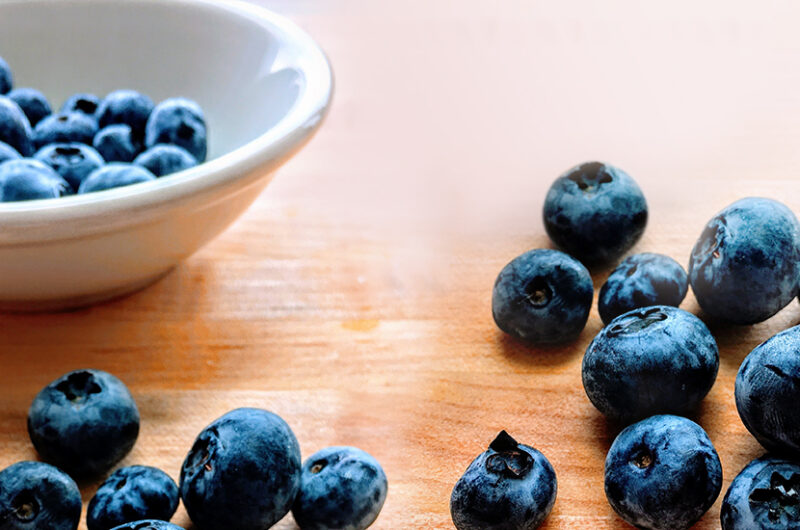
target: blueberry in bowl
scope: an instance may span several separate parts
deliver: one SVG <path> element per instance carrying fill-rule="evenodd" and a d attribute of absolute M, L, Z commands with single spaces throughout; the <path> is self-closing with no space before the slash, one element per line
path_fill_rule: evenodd
<path fill-rule="evenodd" d="M 36 199 L 42 199 L 57 198 L 72 194 L 73 190 L 67 181 L 65 180 L 49 166 L 37 160 L 36 159 L 13 159 L 0 163 L 0 201 L 7 202 L 26 201 Z"/>
<path fill-rule="evenodd" d="M 46 97 L 40 91 L 33 88 L 24 87 L 15 89 L 8 93 L 7 97 L 17 103 L 28 119 L 30 126 L 34 127 L 44 118 L 51 114 L 52 110 Z"/>
<path fill-rule="evenodd" d="M 66 113 L 79 112 L 96 119 L 96 114 L 101 100 L 96 95 L 88 93 L 75 93 L 65 100 L 60 109 L 60 113 Z"/>
<path fill-rule="evenodd" d="M 132 162 L 140 152 L 140 147 L 136 139 L 130 126 L 123 124 L 113 124 L 100 129 L 93 139 L 92 145 L 103 158 L 108 162 Z"/>
<path fill-rule="evenodd" d="M 65 143 L 76 142 L 91 145 L 94 137 L 98 130 L 97 123 L 93 118 L 78 112 L 51 114 L 40 121 L 33 130 L 33 141 L 36 149 L 55 143 Z"/>
<path fill-rule="evenodd" d="M 49 166 L 68 182 L 76 194 L 82 182 L 94 171 L 105 165 L 105 161 L 95 149 L 85 144 L 79 143 L 54 143 L 46 146 L 35 153 L 35 159 Z"/>
<path fill-rule="evenodd" d="M 121 162 L 113 162 L 105 165 L 97 169 L 91 173 L 82 181 L 78 190 L 78 194 L 84 194 L 119 188 L 136 184 L 155 180 L 157 178 L 146 169 L 140 166 Z"/>
<path fill-rule="evenodd" d="M 5 96 L 0 96 L 0 141 L 6 144 L 23 156 L 30 156 L 34 151 L 34 134 L 27 117 L 23 111 L 17 103 L 11 99 Z"/>
<path fill-rule="evenodd" d="M 750 462 L 733 480 L 723 500 L 720 516 L 722 530 L 748 530 L 752 529 L 773 530 L 780 530 L 800 528 L 800 463 L 771 455 L 766 455 Z"/>
<path fill-rule="evenodd" d="M 0 527 L 6 530 L 31 530 L 36 529 L 59 530 L 77 530 L 80 519 L 82 506 L 80 492 L 74 480 L 57 468 L 46 463 L 25 461 L 14 464 L 0 472 Z"/>
<path fill-rule="evenodd" d="M 131 135 L 136 141 L 141 142 L 143 138 L 146 125 L 154 108 L 154 103 L 150 97 L 137 91 L 128 89 L 112 91 L 101 101 L 95 113 L 98 122 L 98 126 L 102 129 L 115 124 L 127 125 L 131 130 Z"/>
<path fill-rule="evenodd" d="M 161 177 L 193 167 L 197 165 L 197 160 L 187 151 L 179 146 L 168 144 L 157 144 L 138 155 L 132 163 L 143 167 L 147 169 L 157 177 Z"/>

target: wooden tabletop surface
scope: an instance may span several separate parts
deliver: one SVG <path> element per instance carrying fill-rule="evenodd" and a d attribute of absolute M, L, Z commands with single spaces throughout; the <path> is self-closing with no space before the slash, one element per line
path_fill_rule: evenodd
<path fill-rule="evenodd" d="M 614 529 L 627 527 L 609 508 L 603 493 L 603 460 L 618 428 L 608 424 L 586 399 L 579 375 L 583 351 L 602 325 L 595 308 L 579 341 L 560 348 L 540 351 L 509 339 L 496 329 L 490 314 L 491 286 L 502 265 L 525 250 L 549 246 L 540 218 L 544 193 L 557 174 L 582 160 L 601 159 L 622 167 L 640 182 L 650 204 L 650 225 L 634 251 L 661 251 L 687 265 L 689 252 L 708 217 L 735 199 L 750 195 L 775 197 L 800 213 L 800 34 L 796 30 L 798 7 L 787 1 L 680 0 L 658 4 L 633 0 L 543 2 L 459 0 L 265 0 L 261 3 L 296 20 L 324 46 L 336 72 L 337 89 L 330 116 L 315 139 L 280 171 L 256 204 L 230 229 L 157 284 L 128 298 L 67 314 L 0 316 L 0 466 L 36 457 L 25 431 L 26 410 L 38 389 L 67 370 L 90 367 L 111 371 L 128 384 L 143 413 L 139 442 L 123 463 L 158 465 L 175 478 L 196 434 L 211 420 L 237 406 L 261 406 L 280 414 L 294 429 L 305 456 L 328 445 L 351 444 L 371 452 L 384 466 L 390 482 L 388 501 L 374 528 L 449 528 L 449 491 L 469 463 L 502 428 L 544 452 L 558 472 L 558 499 L 545 529 Z M 696 418 L 708 431 L 722 458 L 726 488 L 735 474 L 762 450 L 741 424 L 733 402 L 733 381 L 741 360 L 757 343 L 800 321 L 800 306 L 795 302 L 769 321 L 752 327 L 713 327 L 722 354 L 719 378 Z M 719 500 L 696 528 L 718 528 Z M 697 314 L 699 308 L 690 293 L 682 307 Z M 597 290 L 609 271 L 593 270 Z M 183 507 L 173 521 L 189 527 Z M 82 491 L 87 502 L 97 485 L 86 484 Z M 279 527 L 295 527 L 288 517 Z"/>

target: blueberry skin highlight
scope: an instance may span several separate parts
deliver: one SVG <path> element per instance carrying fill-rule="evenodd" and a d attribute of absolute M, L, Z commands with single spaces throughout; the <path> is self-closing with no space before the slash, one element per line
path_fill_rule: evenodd
<path fill-rule="evenodd" d="M 267 528 L 278 522 L 290 509 L 300 486 L 301 459 L 299 445 L 289 426 L 278 416 L 265 410 L 249 408 L 240 408 L 227 413 L 210 424 L 200 433 L 183 463 L 180 479 L 181 498 L 192 521 L 200 530 L 250 530 Z"/>
<path fill-rule="evenodd" d="M 31 126 L 34 127 L 39 121 L 52 113 L 50 105 L 45 96 L 38 90 L 31 88 L 19 88 L 13 90 L 7 94 L 7 97 L 17 103 L 28 119 Z"/>
<path fill-rule="evenodd" d="M 563 250 L 583 262 L 588 264 L 608 262 L 616 259 L 635 244 L 644 232 L 648 217 L 648 208 L 644 195 L 634 180 L 621 169 L 599 162 L 587 162 L 568 170 L 553 183 L 545 199 L 543 216 L 545 228 L 552 241 Z"/>
<path fill-rule="evenodd" d="M 766 320 L 788 304 L 798 293 L 798 279 L 800 275 L 800 224 L 794 214 L 783 204 L 770 199 L 752 197 L 739 200 L 722 210 L 708 223 L 693 249 L 689 266 L 689 277 L 692 288 L 702 309 L 711 316 L 737 324 L 752 324 Z"/>
<path fill-rule="evenodd" d="M 12 89 L 13 85 L 13 78 L 11 70 L 9 66 L 5 60 L 0 56 L 0 95 L 6 94 Z"/>
<path fill-rule="evenodd" d="M 638 528 L 654 530 L 683 530 L 692 526 L 713 504 L 720 492 L 722 483 L 722 469 L 718 455 L 706 432 L 697 424 L 681 416 L 657 415 L 627 427 L 617 436 L 610 449 L 605 462 L 605 492 L 610 505 L 625 521 Z"/>
<path fill-rule="evenodd" d="M 129 522 L 150 519 L 167 521 L 174 515 L 179 503 L 178 487 L 172 479 L 160 469 L 146 466 L 129 466 L 117 470 L 101 485 L 88 505 L 87 516 L 87 525 L 89 530 L 107 530 Z"/>
<path fill-rule="evenodd" d="M 78 370 L 64 375 L 46 386 L 34 399 L 28 414 L 28 431 L 34 446 L 42 458 L 64 470 L 72 476 L 83 477 L 101 474 L 118 462 L 133 448 L 139 432 L 139 413 L 133 398 L 125 385 L 113 375 L 97 370 Z"/>
<path fill-rule="evenodd" d="M 14 148 L 3 142 L 0 142 L 0 163 L 4 162 L 8 160 L 13 160 L 20 159 L 21 155 Z"/>
<path fill-rule="evenodd" d="M 70 477 L 54 466 L 38 462 L 20 462 L 0 471 L 0 527 L 4 530 L 34 530 L 38 529 L 57 530 L 74 530 L 78 528 L 81 514 L 81 499 L 80 492 L 76 484 Z"/>
<path fill-rule="evenodd" d="M 154 103 L 149 97 L 134 90 L 125 89 L 109 93 L 102 101 L 97 109 L 96 114 L 100 128 L 104 128 L 114 124 L 124 124 L 130 126 L 134 138 L 140 141 L 144 138 L 145 128 L 149 117 L 154 108 Z"/>
<path fill-rule="evenodd" d="M 93 140 L 93 146 L 102 157 L 108 162 L 132 162 L 139 152 L 139 148 L 137 143 L 134 139 L 130 126 L 121 124 L 107 126 L 99 131 L 95 136 Z"/>
<path fill-rule="evenodd" d="M 301 474 L 300 489 L 292 507 L 293 516 L 299 527 L 304 530 L 363 530 L 369 527 L 377 518 L 386 498 L 388 486 L 386 475 L 378 462 L 368 453 L 353 447 L 331 447 L 322 450 L 309 457 L 303 465 Z"/>
<path fill-rule="evenodd" d="M 96 170 L 87 177 L 81 184 L 78 193 L 82 194 L 106 190 L 154 180 L 156 177 L 142 167 L 124 163 L 114 162 L 106 165 Z"/>
<path fill-rule="evenodd" d="M 78 112 L 94 118 L 98 107 L 100 103 L 100 99 L 96 95 L 88 93 L 78 93 L 69 97 L 62 105 L 60 109 L 60 113 L 69 113 Z"/>
<path fill-rule="evenodd" d="M 116 527 L 111 530 L 184 530 L 182 527 L 165 521 L 157 520 L 143 520 L 129 523 Z"/>
<path fill-rule="evenodd" d="M 77 192 L 82 182 L 94 171 L 105 165 L 103 158 L 90 146 L 80 143 L 57 143 L 47 145 L 35 153 L 34 158 L 49 166 L 71 185 L 73 192 Z"/>
<path fill-rule="evenodd" d="M 800 326 L 796 326 L 777 334 L 758 346 L 745 358 L 740 367 L 735 382 L 735 396 L 737 409 L 746 428 L 765 448 L 776 453 L 787 453 L 796 457 L 800 455 L 800 371 Z"/>
<path fill-rule="evenodd" d="M 51 143 L 66 143 L 77 142 L 90 145 L 98 129 L 96 121 L 92 118 L 80 112 L 52 114 L 40 121 L 34 129 L 33 136 L 35 146 L 38 150 Z"/>
<path fill-rule="evenodd" d="M 555 471 L 545 456 L 534 448 L 519 443 L 502 430 L 486 451 L 479 455 L 469 466 L 452 491 L 450 506 L 452 519 L 457 530 L 531 530 L 541 525 L 551 511 L 556 500 L 557 484 Z"/>
<path fill-rule="evenodd" d="M 550 344 L 566 342 L 577 338 L 587 321 L 593 298 L 593 285 L 589 272 L 581 263 L 560 251 L 545 249 L 535 249 L 520 255 L 504 267 L 496 279 L 492 295 L 492 313 L 497 326 L 505 332 L 519 339 L 535 344 Z"/>
<path fill-rule="evenodd" d="M 145 132 L 145 146 L 150 148 L 157 144 L 172 144 L 184 148 L 195 158 L 198 163 L 205 161 L 207 149 L 207 132 L 204 115 L 201 108 L 196 102 L 183 98 L 172 98 L 163 101 L 156 106 L 148 119 Z"/>
<path fill-rule="evenodd" d="M 616 318 L 598 334 L 588 347 L 582 362 L 582 378 L 585 391 L 591 402 L 607 417 L 628 423 L 658 413 L 688 413 L 696 407 L 712 387 L 719 367 L 718 348 L 713 336 L 703 322 L 690 313 L 671 306 L 654 306 L 631 311 Z"/>
<path fill-rule="evenodd" d="M 630 256 L 623 260 L 611 274 L 600 290 L 598 307 L 601 318 L 605 325 L 618 316 L 631 310 L 639 308 L 658 305 L 679 306 L 688 291 L 688 277 L 682 266 L 672 258 L 664 255 L 652 253 L 643 253 Z"/>
<path fill-rule="evenodd" d="M 768 455 L 752 461 L 734 478 L 724 498 L 720 515 L 722 530 L 748 530 L 752 529 L 773 530 L 800 529 L 800 463 Z"/>
<path fill-rule="evenodd" d="M 134 164 L 141 166 L 149 170 L 157 177 L 161 177 L 193 167 L 197 165 L 197 161 L 189 152 L 182 148 L 174 145 L 164 144 L 159 144 L 148 149 L 136 157 Z"/>
<path fill-rule="evenodd" d="M 23 156 L 29 156 L 33 154 L 34 149 L 33 138 L 34 134 L 30 126 L 30 124 L 25 114 L 16 102 L 4 96 L 0 96 L 0 142 L 6 143 Z"/>
<path fill-rule="evenodd" d="M 71 194 L 72 190 L 67 182 L 48 166 L 36 160 L 30 159 L 16 159 L 0 163 L 0 202 L 11 202 L 41 199 L 56 198 Z"/>

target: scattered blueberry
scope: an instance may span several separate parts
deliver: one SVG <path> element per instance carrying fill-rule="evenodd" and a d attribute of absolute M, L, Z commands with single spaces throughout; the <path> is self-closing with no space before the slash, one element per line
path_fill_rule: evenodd
<path fill-rule="evenodd" d="M 45 96 L 38 90 L 31 88 L 17 88 L 8 93 L 7 97 L 17 103 L 28 119 L 31 126 L 34 127 L 39 121 L 52 113 L 51 107 Z"/>
<path fill-rule="evenodd" d="M 679 306 L 688 291 L 688 277 L 682 266 L 672 258 L 664 255 L 652 253 L 643 253 L 630 256 L 621 262 L 610 275 L 601 289 L 598 302 L 599 313 L 605 325 L 616 317 L 631 310 L 644 307 L 658 305 Z"/>
<path fill-rule="evenodd" d="M 52 114 L 40 121 L 34 129 L 33 135 L 35 146 L 39 149 L 51 143 L 64 143 L 77 142 L 91 145 L 97 130 L 97 124 L 94 119 L 80 112 Z"/>
<path fill-rule="evenodd" d="M 178 487 L 172 479 L 160 469 L 144 466 L 131 466 L 118 469 L 101 485 L 89 504 L 87 512 L 87 525 L 89 530 L 109 530 L 125 523 L 148 519 L 154 519 L 167 521 L 174 515 L 179 503 Z"/>
<path fill-rule="evenodd" d="M 13 148 L 23 156 L 29 156 L 33 154 L 33 134 L 28 120 L 24 113 L 17 103 L 10 99 L 4 96 L 0 96 L 0 142 L 4 142 Z"/>
<path fill-rule="evenodd" d="M 183 528 L 174 524 L 165 521 L 157 520 L 142 520 L 129 523 L 116 527 L 111 530 L 184 530 Z"/>
<path fill-rule="evenodd" d="M 772 530 L 800 529 L 800 463 L 771 456 L 764 456 L 749 463 L 733 480 L 723 500 L 720 517 L 723 530 L 749 530 L 753 529 Z"/>
<path fill-rule="evenodd" d="M 132 162 L 139 152 L 139 148 L 133 136 L 130 126 L 123 124 L 116 124 L 107 126 L 99 131 L 95 136 L 93 142 L 93 146 L 107 162 Z"/>
<path fill-rule="evenodd" d="M 686 413 L 694 409 L 710 390 L 715 380 L 719 365 L 718 348 L 713 336 L 702 321 L 690 313 L 671 306 L 653 306 L 631 311 L 616 318 L 598 334 L 588 347 L 582 363 L 582 376 L 584 388 L 591 402 L 606 416 L 626 422 L 661 413 Z"/>
<path fill-rule="evenodd" d="M 722 470 L 718 455 L 706 432 L 697 424 L 681 416 L 657 415 L 629 426 L 620 433 L 612 444 L 605 462 L 605 492 L 610 505 L 628 523 L 639 528 L 654 530 L 683 530 L 692 526 L 712 505 L 720 493 L 722 482 Z"/>
<path fill-rule="evenodd" d="M 555 471 L 545 456 L 534 448 L 518 443 L 503 430 L 482 454 L 471 463 L 452 491 L 450 506 L 452 519 L 457 530 L 531 530 L 541 525 L 552 509 L 556 499 L 557 483 Z"/>
<path fill-rule="evenodd" d="M 96 113 L 100 127 L 104 128 L 114 124 L 124 124 L 130 127 L 133 135 L 138 141 L 144 138 L 145 129 L 148 119 L 154 107 L 153 101 L 145 95 L 133 90 L 117 90 L 107 95 L 100 104 Z"/>
<path fill-rule="evenodd" d="M 145 145 L 149 148 L 157 144 L 173 144 L 184 148 L 199 162 L 205 161 L 207 149 L 206 128 L 205 121 L 202 110 L 198 104 L 185 98 L 172 98 L 163 101 L 156 106 L 148 119 L 146 128 Z"/>
<path fill-rule="evenodd" d="M 158 144 L 148 149 L 136 157 L 134 164 L 139 165 L 149 170 L 157 177 L 162 177 L 186 169 L 196 166 L 197 162 L 189 152 L 182 148 L 174 145 L 164 144 Z"/>
<path fill-rule="evenodd" d="M 48 165 L 70 184 L 74 192 L 77 192 L 82 181 L 95 170 L 103 166 L 105 162 L 101 156 L 90 146 L 80 143 L 56 143 L 45 146 L 35 154 L 34 158 Z"/>
<path fill-rule="evenodd" d="M 386 498 L 388 485 L 385 473 L 379 463 L 367 453 L 354 447 L 330 447 L 315 453 L 303 464 L 299 491 L 292 507 L 293 516 L 299 527 L 304 530 L 363 530 L 369 527 L 377 518 Z"/>
<path fill-rule="evenodd" d="M 181 498 L 192 521 L 200 530 L 213 530 L 217 529 L 242 530 L 268 528 L 288 513 L 299 489 L 301 462 L 299 445 L 289 426 L 277 415 L 261 409 L 241 408 L 227 413 L 213 422 L 200 433 L 182 466 L 180 481 Z"/>
<path fill-rule="evenodd" d="M 517 338 L 537 344 L 560 343 L 576 339 L 585 326 L 592 303 L 593 291 L 592 281 L 588 271 L 580 262 L 559 251 L 546 249 L 540 249 L 527 252 L 517 257 L 504 267 L 496 279 L 492 295 L 492 311 L 495 322 L 501 330 Z"/>
<path fill-rule="evenodd" d="M 0 527 L 4 530 L 77 530 L 81 515 L 81 495 L 76 483 L 67 475 L 55 467 L 41 462 L 20 462 L 0 471 Z"/>
<path fill-rule="evenodd" d="M 648 209 L 644 195 L 636 183 L 628 174 L 616 167 L 598 162 L 588 162 L 570 169 L 553 183 L 546 197 L 544 207 L 544 225 L 552 241 L 566 252 L 587 263 L 607 262 L 616 259 L 636 243 L 644 231 L 648 217 Z"/>
<path fill-rule="evenodd" d="M 76 112 L 82 113 L 88 116 L 95 117 L 97 109 L 100 103 L 100 99 L 93 94 L 85 93 L 78 93 L 73 95 L 65 101 L 60 109 L 60 112 L 66 114 Z"/>
<path fill-rule="evenodd" d="M 0 163 L 4 162 L 8 160 L 15 160 L 21 158 L 21 155 L 14 148 L 3 142 L 0 142 Z"/>
<path fill-rule="evenodd" d="M 67 182 L 48 166 L 34 159 L 13 159 L 0 163 L 0 202 L 12 202 L 39 199 L 57 198 L 72 193 L 72 189 Z"/>
<path fill-rule="evenodd" d="M 711 316 L 739 324 L 752 324 L 765 320 L 787 305 L 798 293 L 798 278 L 800 274 L 800 224 L 794 214 L 784 205 L 774 200 L 752 197 L 739 200 L 722 210 L 708 223 L 693 249 L 689 267 L 689 276 L 693 291 L 702 309 Z"/>
<path fill-rule="evenodd" d="M 119 461 L 132 449 L 139 433 L 139 414 L 135 403 L 127 388 L 120 380 L 108 373 L 96 370 L 79 370 L 67 374 L 47 385 L 34 399 L 28 414 L 28 431 L 34 446 L 42 458 L 75 476 L 97 475 L 106 471 Z"/>
<path fill-rule="evenodd" d="M 6 94 L 12 89 L 13 85 L 13 79 L 11 70 L 9 66 L 5 60 L 0 56 L 0 95 Z"/>
<path fill-rule="evenodd" d="M 78 193 L 83 194 L 111 189 L 148 181 L 155 180 L 155 176 L 145 169 L 139 166 L 117 162 L 113 162 L 104 166 L 90 174 L 81 184 Z"/>
<path fill-rule="evenodd" d="M 745 426 L 764 447 L 777 453 L 784 452 L 800 456 L 800 367 L 800 326 L 796 326 L 777 334 L 758 346 L 745 358 L 740 367 L 735 382 L 735 397 L 737 409 Z"/>

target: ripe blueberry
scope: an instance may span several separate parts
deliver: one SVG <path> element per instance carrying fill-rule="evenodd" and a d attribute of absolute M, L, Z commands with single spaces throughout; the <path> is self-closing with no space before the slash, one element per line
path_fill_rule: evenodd
<path fill-rule="evenodd" d="M 77 93 L 68 98 L 62 105 L 60 109 L 60 113 L 68 113 L 79 112 L 91 117 L 95 117 L 96 112 L 100 102 L 99 98 L 93 94 L 85 93 Z"/>
<path fill-rule="evenodd" d="M 199 162 L 205 161 L 207 149 L 207 135 L 205 121 L 202 110 L 198 104 L 185 98 L 171 98 L 160 103 L 155 107 L 148 120 L 146 128 L 145 144 L 148 149 L 157 144 L 172 144 L 184 148 Z"/>
<path fill-rule="evenodd" d="M 197 161 L 189 152 L 182 148 L 175 145 L 163 144 L 158 144 L 148 149 L 136 157 L 134 164 L 141 166 L 149 170 L 157 177 L 165 176 L 197 165 Z"/>
<path fill-rule="evenodd" d="M 749 530 L 753 529 L 772 530 L 800 529 L 800 463 L 771 456 L 764 456 L 749 463 L 733 480 L 723 500 L 720 517 L 723 530 Z"/>
<path fill-rule="evenodd" d="M 80 492 L 76 484 L 70 477 L 54 466 L 38 462 L 20 462 L 0 471 L 0 528 L 7 530 L 77 530 L 81 513 L 81 499 Z"/>
<path fill-rule="evenodd" d="M 91 173 L 105 164 L 103 158 L 90 146 L 80 143 L 56 143 L 45 146 L 34 155 L 35 159 L 48 165 L 70 184 L 74 192 L 77 192 L 81 184 Z"/>
<path fill-rule="evenodd" d="M 94 119 L 80 112 L 51 114 L 40 121 L 34 129 L 33 135 L 35 146 L 39 149 L 51 143 L 64 143 L 77 142 L 91 145 L 97 130 L 97 124 Z"/>
<path fill-rule="evenodd" d="M 104 128 L 116 124 L 125 124 L 131 128 L 134 139 L 139 142 L 144 138 L 145 126 L 154 107 L 153 101 L 149 97 L 134 90 L 125 89 L 111 92 L 103 99 L 98 108 L 96 114 L 100 128 Z"/>
<path fill-rule="evenodd" d="M 107 126 L 100 130 L 95 136 L 93 142 L 93 146 L 102 157 L 108 162 L 132 162 L 140 150 L 137 142 L 133 137 L 130 126 L 123 124 L 116 124 Z"/>
<path fill-rule="evenodd" d="M 34 159 L 13 159 L 0 163 L 0 202 L 12 202 L 39 199 L 57 198 L 72 193 L 72 189 L 67 182 L 48 166 Z"/>
<path fill-rule="evenodd" d="M 4 142 L 13 148 L 23 156 L 29 156 L 33 154 L 34 149 L 33 138 L 34 134 L 31 129 L 30 124 L 25 114 L 16 102 L 4 96 L 0 96 L 0 142 Z"/>
<path fill-rule="evenodd" d="M 106 165 L 92 172 L 81 184 L 78 193 L 82 194 L 106 190 L 119 187 L 155 180 L 155 176 L 142 167 L 124 163 L 114 162 Z"/>
<path fill-rule="evenodd" d="M 17 88 L 8 93 L 7 97 L 17 103 L 28 119 L 31 126 L 34 127 L 39 121 L 52 113 L 51 108 L 45 96 L 38 90 L 31 88 Z"/>
<path fill-rule="evenodd" d="M 101 485 L 89 504 L 87 512 L 87 525 L 89 530 L 108 530 L 125 523 L 148 519 L 154 519 L 168 521 L 174 514 L 179 504 L 179 494 L 177 485 L 167 474 L 157 468 L 144 466 L 131 466 L 118 469 Z"/>

